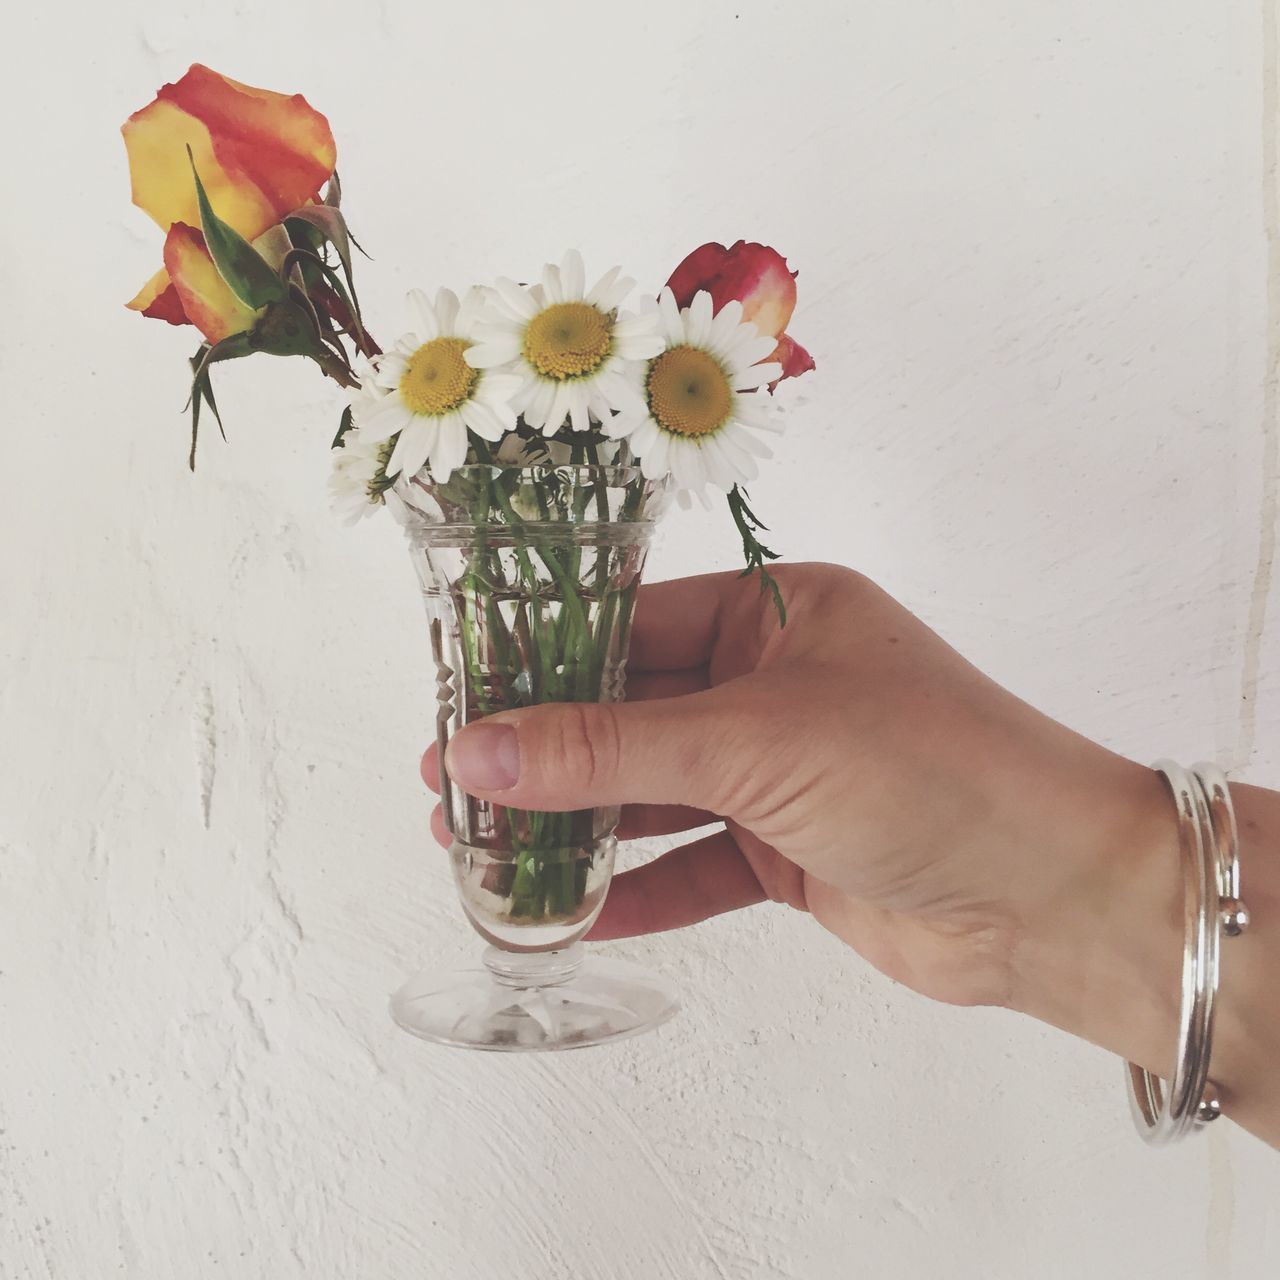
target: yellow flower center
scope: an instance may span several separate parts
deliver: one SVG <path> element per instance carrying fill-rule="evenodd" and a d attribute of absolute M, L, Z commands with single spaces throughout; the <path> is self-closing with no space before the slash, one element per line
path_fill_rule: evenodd
<path fill-rule="evenodd" d="M 608 356 L 612 343 L 612 319 L 590 303 L 577 301 L 551 305 L 534 317 L 527 326 L 524 341 L 524 354 L 529 363 L 544 377 L 563 380 L 592 375 Z"/>
<path fill-rule="evenodd" d="M 716 432 L 729 419 L 734 405 L 733 391 L 724 368 L 712 355 L 696 347 L 682 346 L 672 348 L 658 356 L 652 363 L 647 382 L 648 402 L 654 419 L 662 429 L 680 436 L 697 437 Z"/>
<path fill-rule="evenodd" d="M 426 343 L 417 349 L 408 360 L 408 365 L 399 383 L 399 390 L 404 403 L 414 414 L 434 417 L 448 414 L 469 398 L 480 373 L 466 363 L 463 354 L 470 344 L 465 340 L 453 337 L 440 337 Z"/>

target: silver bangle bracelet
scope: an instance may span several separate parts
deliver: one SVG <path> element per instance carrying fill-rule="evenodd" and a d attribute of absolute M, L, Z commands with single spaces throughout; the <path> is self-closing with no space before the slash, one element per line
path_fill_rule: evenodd
<path fill-rule="evenodd" d="M 1237 936 L 1248 927 L 1248 913 L 1240 897 L 1237 826 L 1226 777 L 1216 766 L 1200 763 L 1188 771 L 1171 761 L 1161 760 L 1153 766 L 1168 784 L 1176 803 L 1185 889 L 1184 904 L 1185 931 L 1177 1050 L 1167 1087 L 1152 1073 L 1131 1063 L 1127 1065 L 1131 1110 L 1140 1134 L 1151 1144 L 1171 1143 L 1218 1117 L 1221 1108 L 1208 1074 L 1212 1050 L 1215 1000 L 1219 984 L 1222 935 Z"/>

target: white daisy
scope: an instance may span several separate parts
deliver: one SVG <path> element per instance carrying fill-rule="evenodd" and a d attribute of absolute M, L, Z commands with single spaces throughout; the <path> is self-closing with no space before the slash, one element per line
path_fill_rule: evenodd
<path fill-rule="evenodd" d="M 486 441 L 497 441 L 517 424 L 510 401 L 521 384 L 513 375 L 474 368 L 463 358 L 474 341 L 478 294 L 475 290 L 463 305 L 452 291 L 441 288 L 433 302 L 419 289 L 408 294 L 418 321 L 415 331 L 403 337 L 391 351 L 376 359 L 372 378 L 365 378 L 352 400 L 354 418 L 366 441 L 395 440 L 386 466 L 387 475 L 411 478 L 429 462 L 432 479 L 440 483 L 467 460 L 469 431 Z"/>
<path fill-rule="evenodd" d="M 742 321 L 742 304 L 734 299 L 713 314 L 711 294 L 699 291 L 688 308 L 681 312 L 670 289 L 663 289 L 657 308 L 665 349 L 647 364 L 643 385 L 643 406 L 622 413 L 604 428 L 613 438 L 627 438 L 645 476 L 654 480 L 670 473 L 681 490 L 700 491 L 707 484 L 725 490 L 756 477 L 756 458 L 773 456 L 758 433 L 780 430 L 767 398 L 758 389 L 781 376 L 780 364 L 759 362 L 775 351 L 776 338 L 761 335 L 754 325 Z"/>
<path fill-rule="evenodd" d="M 393 447 L 391 440 L 377 441 L 368 439 L 361 430 L 354 428 L 344 432 L 341 443 L 332 450 L 332 468 L 329 485 L 333 509 L 345 524 L 352 525 L 384 504 L 387 492 L 393 483 L 386 474 L 386 466 Z"/>
<path fill-rule="evenodd" d="M 585 287 L 585 270 L 580 253 L 570 250 L 559 267 L 548 263 L 537 286 L 524 287 L 504 278 L 485 294 L 484 312 L 477 325 L 478 344 L 466 352 L 467 363 L 479 370 L 499 370 L 520 376 L 520 386 L 511 403 L 528 425 L 551 436 L 568 422 L 575 432 L 589 431 L 592 417 L 604 425 L 619 411 L 638 409 L 642 401 L 636 376 L 643 362 L 663 350 L 656 315 L 629 315 L 618 310 L 635 283 L 620 276 L 620 267 L 608 271 L 589 291 Z"/>

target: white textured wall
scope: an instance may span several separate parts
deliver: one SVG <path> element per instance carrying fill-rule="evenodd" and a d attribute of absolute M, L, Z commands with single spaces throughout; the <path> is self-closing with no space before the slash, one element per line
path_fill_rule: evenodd
<path fill-rule="evenodd" d="M 756 236 L 781 246 L 803 270 L 797 331 L 821 367 L 795 389 L 791 439 L 755 494 L 789 556 L 840 559 L 871 572 L 1001 680 L 1076 726 L 1137 756 L 1217 754 L 1256 780 L 1280 784 L 1280 606 L 1266 597 L 1275 512 L 1277 407 L 1263 380 L 1280 347 L 1280 289 L 1267 287 L 1268 235 L 1276 235 L 1274 13 L 1257 1 L 783 3 L 657 0 L 642 4 L 128 0 L 114 4 L 26 4 L 6 18 L 0 96 L 6 132 L 0 295 L 5 442 L 0 509 L 0 1277 L 17 1278 L 691 1280 L 871 1276 L 963 1280 L 1273 1277 L 1280 1243 L 1280 1157 L 1223 1131 L 1174 1153 L 1150 1154 L 1129 1132 L 1118 1063 L 1057 1033 L 998 1012 L 938 1008 L 894 988 L 802 918 L 768 908 L 620 950 L 662 966 L 687 993 L 682 1017 L 655 1036 L 574 1056 L 512 1060 L 436 1050 L 394 1030 L 383 1004 L 405 970 L 472 951 L 415 770 L 430 727 L 431 678 L 410 568 L 389 522 L 344 532 L 328 519 L 323 486 L 336 397 L 308 369 L 264 361 L 226 369 L 217 382 L 233 443 L 208 441 L 195 479 L 184 472 L 183 365 L 190 339 L 121 308 L 158 261 L 159 235 L 128 203 L 118 122 L 197 57 L 249 82 L 303 91 L 333 118 L 354 227 L 375 256 L 362 289 L 378 332 L 395 332 L 403 289 L 522 272 L 576 242 L 599 269 L 618 257 L 653 286 L 698 241 Z M 730 531 L 700 514 L 674 517 L 653 563 L 654 577 L 734 564 Z"/>

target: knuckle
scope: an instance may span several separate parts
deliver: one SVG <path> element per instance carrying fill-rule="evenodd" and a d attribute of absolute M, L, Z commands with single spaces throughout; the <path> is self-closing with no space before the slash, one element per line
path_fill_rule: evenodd
<path fill-rule="evenodd" d="M 558 718 L 549 748 L 547 766 L 551 773 L 575 785 L 592 786 L 612 779 L 617 775 L 621 749 L 616 713 L 606 704 L 568 704 Z"/>

